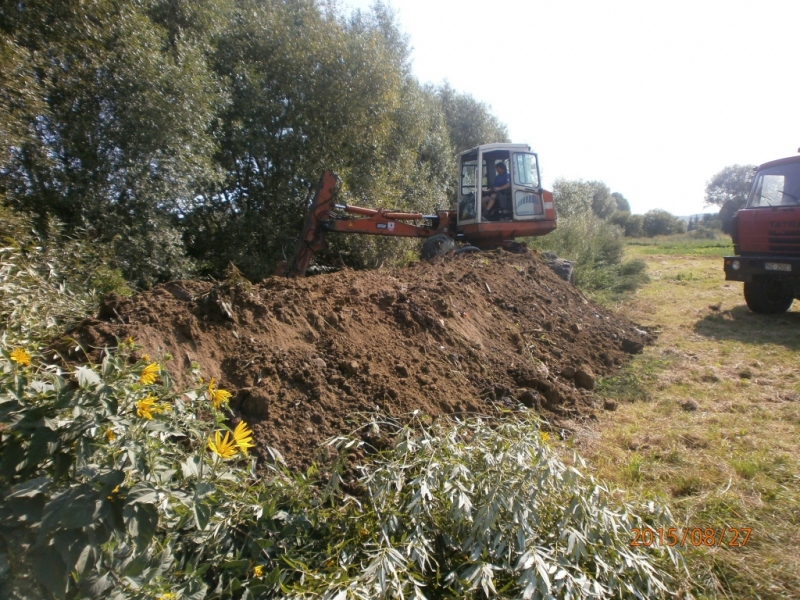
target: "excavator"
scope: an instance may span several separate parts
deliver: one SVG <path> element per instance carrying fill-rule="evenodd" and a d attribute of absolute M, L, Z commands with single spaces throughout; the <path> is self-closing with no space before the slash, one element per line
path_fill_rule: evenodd
<path fill-rule="evenodd" d="M 537 154 L 526 144 L 495 143 L 478 146 L 457 155 L 460 171 L 456 206 L 450 210 L 439 210 L 432 214 L 360 207 L 335 203 L 340 180 L 331 170 L 323 173 L 308 211 L 297 250 L 290 265 L 282 264 L 278 273 L 291 277 L 305 276 L 314 253 L 326 248 L 325 236 L 330 232 L 424 238 L 421 256 L 425 259 L 453 252 L 488 250 L 503 247 L 513 250 L 518 247 L 515 238 L 545 235 L 556 228 L 556 215 L 552 192 L 542 189 Z"/>

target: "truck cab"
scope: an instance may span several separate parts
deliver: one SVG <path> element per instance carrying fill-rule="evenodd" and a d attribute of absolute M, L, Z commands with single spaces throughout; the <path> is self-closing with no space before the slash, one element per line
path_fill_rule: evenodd
<path fill-rule="evenodd" d="M 459 180 L 457 204 L 457 233 L 471 244 L 480 248 L 490 248 L 508 244 L 513 238 L 547 234 L 556 228 L 556 216 L 552 193 L 542 188 L 537 154 L 526 144 L 505 144 L 498 143 L 478 146 L 458 155 L 459 167 Z M 509 187 L 495 193 L 496 181 L 503 172 L 508 176 Z M 497 195 L 491 211 L 485 210 L 483 200 L 493 193 Z"/>
<path fill-rule="evenodd" d="M 724 257 L 725 280 L 744 281 L 744 294 L 748 307 L 755 312 L 765 314 L 785 312 L 791 307 L 794 299 L 800 297 L 800 155 L 764 163 L 758 167 L 747 203 L 734 217 L 731 231 L 734 247 L 735 256 Z"/>

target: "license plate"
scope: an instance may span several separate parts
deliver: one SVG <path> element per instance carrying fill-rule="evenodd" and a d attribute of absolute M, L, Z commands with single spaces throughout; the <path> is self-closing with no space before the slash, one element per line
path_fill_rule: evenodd
<path fill-rule="evenodd" d="M 765 270 L 791 272 L 791 264 L 776 263 L 766 262 L 765 265 Z"/>

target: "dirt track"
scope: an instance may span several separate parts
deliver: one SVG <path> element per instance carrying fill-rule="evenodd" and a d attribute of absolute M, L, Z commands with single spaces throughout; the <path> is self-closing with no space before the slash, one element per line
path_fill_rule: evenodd
<path fill-rule="evenodd" d="M 267 444 L 281 451 L 291 466 L 300 467 L 315 458 L 321 443 L 331 436 L 351 429 L 347 415 L 380 407 L 397 416 L 417 409 L 433 416 L 445 413 L 493 413 L 498 402 L 513 408 L 522 404 L 546 414 L 551 421 L 595 411 L 590 392 L 595 376 L 610 374 L 625 362 L 627 354 L 639 352 L 649 338 L 631 322 L 587 300 L 580 291 L 557 277 L 533 253 L 515 254 L 497 251 L 422 262 L 403 269 L 336 273 L 295 280 L 271 278 L 258 285 L 190 281 L 170 282 L 129 299 L 111 295 L 106 298 L 97 319 L 87 319 L 71 334 L 88 350 L 111 346 L 130 335 L 151 355 L 168 352 L 176 358 L 166 366 L 179 384 L 190 384 L 188 366 L 197 360 L 206 376 L 216 376 L 221 386 L 233 392 L 231 406 L 252 426 L 260 446 Z"/>

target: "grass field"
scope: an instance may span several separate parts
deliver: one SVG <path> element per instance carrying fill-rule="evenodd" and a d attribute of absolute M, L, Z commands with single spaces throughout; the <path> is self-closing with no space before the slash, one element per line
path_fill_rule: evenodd
<path fill-rule="evenodd" d="M 652 280 L 633 297 L 614 307 L 640 324 L 658 329 L 659 338 L 620 375 L 601 383 L 599 394 L 617 400 L 617 410 L 603 412 L 598 423 L 582 428 L 571 441 L 588 460 L 598 475 L 633 496 L 662 499 L 671 507 L 681 535 L 684 528 L 713 529 L 718 541 L 724 527 L 727 532 L 722 547 L 693 546 L 689 538 L 684 543 L 689 574 L 685 587 L 695 598 L 800 598 L 800 459 L 800 300 L 784 315 L 769 317 L 752 314 L 744 304 L 741 283 L 724 281 L 721 257 L 732 250 L 728 240 L 693 240 L 685 235 L 657 240 L 636 240 L 626 247 L 628 257 L 646 260 Z M 745 546 L 728 546 L 735 534 L 729 528 L 752 530 Z"/>

